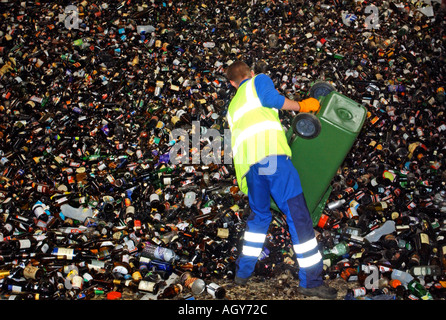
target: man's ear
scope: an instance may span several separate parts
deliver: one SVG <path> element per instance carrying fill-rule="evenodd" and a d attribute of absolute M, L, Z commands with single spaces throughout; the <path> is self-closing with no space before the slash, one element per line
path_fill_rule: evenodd
<path fill-rule="evenodd" d="M 238 87 L 236 83 L 237 82 L 235 82 L 231 80 L 230 79 L 230 83 L 233 87 L 237 88 Z"/>
<path fill-rule="evenodd" d="M 251 76 L 254 77 L 255 75 L 255 73 L 252 69 L 251 71 Z"/>

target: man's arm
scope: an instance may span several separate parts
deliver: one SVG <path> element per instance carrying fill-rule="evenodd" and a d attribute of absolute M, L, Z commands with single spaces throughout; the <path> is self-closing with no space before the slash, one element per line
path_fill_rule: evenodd
<path fill-rule="evenodd" d="M 285 97 L 285 100 L 283 105 L 281 109 L 283 110 L 287 110 L 299 112 L 301 108 L 299 102 L 292 100 L 289 99 Z"/>
<path fill-rule="evenodd" d="M 273 82 L 270 77 L 264 74 L 258 74 L 255 79 L 255 84 L 256 90 L 262 106 L 270 108 L 280 109 L 284 103 L 285 97 L 278 92 L 275 87 Z"/>
<path fill-rule="evenodd" d="M 264 74 L 258 74 L 255 79 L 255 84 L 257 92 L 259 96 L 260 101 L 264 107 L 274 108 L 299 112 L 318 112 L 320 108 L 319 100 L 312 98 L 308 98 L 298 102 L 290 99 L 279 93 L 275 87 L 271 78 Z"/>
<path fill-rule="evenodd" d="M 315 112 L 317 113 L 320 109 L 320 104 L 318 100 L 312 97 L 303 100 L 298 102 L 296 101 L 291 100 L 285 97 L 285 101 L 283 107 L 282 105 L 282 109 L 287 110 L 292 110 L 294 111 L 307 113 L 310 112 Z"/>

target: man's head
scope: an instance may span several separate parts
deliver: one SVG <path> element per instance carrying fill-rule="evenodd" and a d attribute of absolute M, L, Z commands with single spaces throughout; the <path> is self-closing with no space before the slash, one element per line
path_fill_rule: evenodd
<path fill-rule="evenodd" d="M 236 88 L 238 88 L 240 84 L 243 80 L 248 79 L 254 76 L 254 71 L 252 71 L 250 67 L 245 63 L 241 61 L 235 61 L 227 68 L 226 75 L 232 86 Z"/>

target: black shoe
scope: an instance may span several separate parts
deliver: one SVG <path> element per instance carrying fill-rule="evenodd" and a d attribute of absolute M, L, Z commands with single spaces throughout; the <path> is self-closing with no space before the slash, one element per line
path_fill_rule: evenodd
<path fill-rule="evenodd" d="M 336 299 L 337 297 L 337 290 L 333 288 L 332 288 L 325 284 L 320 285 L 320 286 L 312 288 L 308 288 L 298 287 L 297 292 L 304 295 L 311 296 L 316 296 L 325 299 Z"/>
<path fill-rule="evenodd" d="M 237 276 L 235 276 L 234 281 L 236 285 L 246 285 L 248 281 L 249 278 L 241 278 Z"/>

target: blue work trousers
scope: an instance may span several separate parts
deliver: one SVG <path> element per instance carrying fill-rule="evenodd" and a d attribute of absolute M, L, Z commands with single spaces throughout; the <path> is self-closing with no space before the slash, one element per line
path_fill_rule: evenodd
<path fill-rule="evenodd" d="M 298 172 L 292 163 L 290 157 L 285 156 L 271 156 L 252 166 L 247 174 L 248 194 L 251 213 L 248 218 L 243 240 L 242 252 L 237 260 L 236 276 L 240 278 L 247 278 L 251 276 L 263 247 L 272 218 L 272 214 L 270 210 L 270 196 L 274 199 L 279 209 L 285 214 L 294 250 L 299 268 L 299 285 L 306 288 L 316 287 L 322 284 L 322 274 L 323 263 L 315 235 L 311 217 L 305 201 Z"/>

